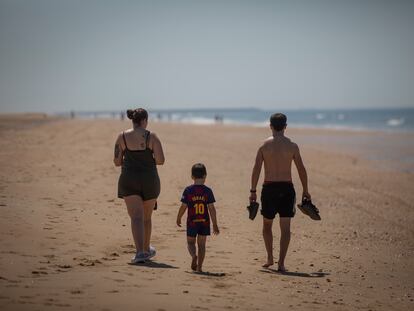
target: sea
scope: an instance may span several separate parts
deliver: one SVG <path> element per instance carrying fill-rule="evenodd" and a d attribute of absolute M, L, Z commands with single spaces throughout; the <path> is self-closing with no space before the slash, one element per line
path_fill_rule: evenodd
<path fill-rule="evenodd" d="M 252 108 L 232 109 L 153 109 L 146 107 L 149 112 L 151 120 L 197 124 L 213 124 L 218 123 L 234 125 L 268 126 L 270 115 L 276 112 L 283 112 L 288 117 L 288 126 L 294 128 L 321 128 L 334 129 L 388 131 L 414 132 L 414 108 L 361 109 L 334 109 L 283 110 L 279 111 L 278 109 L 270 110 Z M 74 117 L 89 118 L 119 118 L 123 111 L 73 111 Z M 64 113 L 65 116 L 71 113 Z"/>

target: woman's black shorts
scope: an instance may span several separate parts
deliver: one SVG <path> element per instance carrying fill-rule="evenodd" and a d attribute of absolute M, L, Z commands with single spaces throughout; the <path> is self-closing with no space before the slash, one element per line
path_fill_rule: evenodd
<path fill-rule="evenodd" d="M 269 182 L 262 185 L 261 200 L 262 206 L 261 213 L 265 218 L 270 219 L 274 219 L 277 213 L 281 217 L 294 217 L 295 213 L 295 209 L 296 195 L 293 184 L 290 182 Z"/>
<path fill-rule="evenodd" d="M 138 195 L 145 201 L 158 198 L 160 191 L 160 180 L 157 172 L 143 172 L 129 171 L 123 170 L 119 178 L 118 185 L 118 198 L 122 198 L 126 196 L 134 195 Z"/>

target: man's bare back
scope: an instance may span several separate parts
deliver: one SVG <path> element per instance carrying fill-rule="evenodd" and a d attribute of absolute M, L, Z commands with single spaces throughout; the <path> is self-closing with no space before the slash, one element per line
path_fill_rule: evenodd
<path fill-rule="evenodd" d="M 310 198 L 307 185 L 307 174 L 300 154 L 299 147 L 287 137 L 284 135 L 284 131 L 273 131 L 273 136 L 269 137 L 258 150 L 252 175 L 252 190 L 255 190 L 257 185 L 262 165 L 264 166 L 265 182 L 292 182 L 292 176 L 291 172 L 292 160 L 297 168 L 298 172 L 303 188 L 302 198 L 303 196 Z M 254 201 L 256 200 L 255 193 L 251 196 Z"/>
<path fill-rule="evenodd" d="M 262 155 L 264 164 L 265 182 L 276 181 L 292 181 L 291 168 L 292 162 L 297 154 L 298 146 L 294 143 L 288 138 L 282 135 L 276 135 L 268 138 L 259 149 Z"/>

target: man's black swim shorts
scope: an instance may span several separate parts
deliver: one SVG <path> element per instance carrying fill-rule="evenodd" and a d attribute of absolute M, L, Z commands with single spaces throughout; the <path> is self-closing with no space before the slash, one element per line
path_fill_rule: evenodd
<path fill-rule="evenodd" d="M 265 218 L 270 219 L 274 219 L 277 213 L 281 217 L 294 217 L 295 213 L 295 207 L 296 195 L 293 184 L 290 182 L 265 182 L 262 189 L 261 196 L 261 200 L 262 206 L 261 213 Z"/>

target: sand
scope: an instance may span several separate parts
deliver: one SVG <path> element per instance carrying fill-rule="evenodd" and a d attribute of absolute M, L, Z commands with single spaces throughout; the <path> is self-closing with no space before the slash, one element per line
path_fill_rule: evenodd
<path fill-rule="evenodd" d="M 114 120 L 67 120 L 36 117 L 9 116 L 0 118 L 0 214 L 0 310 L 286 310 L 409 310 L 414 308 L 414 190 L 414 172 L 394 165 L 385 166 L 354 151 L 364 147 L 344 148 L 340 138 L 344 136 L 358 139 L 367 133 L 322 130 L 288 129 L 287 135 L 301 143 L 303 158 L 309 174 L 309 188 L 315 202 L 321 211 L 322 221 L 317 223 L 298 211 L 292 225 L 292 238 L 286 262 L 289 273 L 284 275 L 260 267 L 266 258 L 261 232 L 261 215 L 253 221 L 248 220 L 246 208 L 250 184 L 250 176 L 256 150 L 262 140 L 269 135 L 269 129 L 218 125 L 204 126 L 162 123 L 151 123 L 149 129 L 157 133 L 165 146 L 166 164 L 159 169 L 162 185 L 158 211 L 154 213 L 152 243 L 159 252 L 149 265 L 132 266 L 127 264 L 134 252 L 127 213 L 123 201 L 116 198 L 119 169 L 112 164 L 113 146 L 116 134 L 129 126 L 129 122 Z M 176 227 L 175 222 L 181 192 L 190 182 L 190 166 L 197 161 L 205 163 L 208 170 L 207 184 L 214 190 L 221 235 L 208 238 L 204 269 L 212 275 L 197 275 L 190 272 L 190 258 L 187 254 L 184 229 Z M 407 142 L 413 146 L 413 134 L 370 133 L 379 140 Z M 275 251 L 277 255 L 279 233 L 277 223 L 274 227 Z M 298 194 L 301 187 L 295 170 L 294 181 Z M 411 147 L 404 153 L 413 155 Z M 398 159 L 386 159 L 398 163 Z"/>

